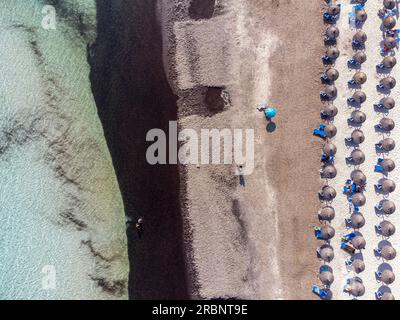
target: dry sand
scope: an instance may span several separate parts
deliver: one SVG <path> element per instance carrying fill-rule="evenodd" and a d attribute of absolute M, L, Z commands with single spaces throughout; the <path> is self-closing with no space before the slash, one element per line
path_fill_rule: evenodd
<path fill-rule="evenodd" d="M 316 213 L 319 205 L 315 194 L 319 184 L 318 170 L 319 142 L 311 142 L 310 133 L 319 120 L 319 74 L 322 70 L 320 58 L 323 51 L 321 9 L 320 1 L 310 1 L 307 5 L 308 16 L 302 15 L 304 1 L 243 1 L 223 0 L 216 2 L 216 9 L 211 19 L 194 20 L 188 16 L 189 2 L 161 1 L 161 19 L 164 30 L 164 58 L 170 84 L 180 98 L 178 115 L 181 128 L 254 128 L 256 140 L 256 164 L 254 173 L 246 178 L 246 188 L 240 188 L 232 166 L 188 166 L 181 169 L 181 177 L 186 181 L 184 190 L 180 191 L 187 205 L 185 213 L 186 225 L 190 230 L 189 257 L 191 262 L 193 293 L 194 297 L 234 297 L 258 299 L 298 299 L 313 298 L 309 292 L 319 266 L 314 253 L 317 244 L 312 238 L 312 227 L 316 222 Z M 224 87 L 230 98 L 223 112 L 211 112 L 203 102 L 207 87 Z M 254 108 L 263 99 L 279 108 L 275 132 L 267 132 L 265 117 Z M 303 50 L 306 42 L 308 50 Z"/>
<path fill-rule="evenodd" d="M 379 50 L 382 39 L 381 21 L 377 14 L 382 5 L 382 1 L 368 1 L 366 8 L 368 18 L 362 29 L 367 33 L 368 39 L 366 45 L 367 62 L 363 64 L 362 69 L 368 76 L 368 80 L 361 88 L 367 95 L 367 100 L 360 109 L 367 114 L 367 120 L 361 127 L 366 136 L 366 140 L 360 147 L 366 155 L 366 162 L 359 167 L 367 175 L 366 205 L 360 209 L 366 220 L 366 224 L 360 231 L 365 237 L 367 244 L 366 249 L 361 253 L 367 267 L 359 276 L 363 281 L 366 288 L 366 292 L 362 299 L 375 299 L 374 293 L 382 284 L 375 279 L 374 273 L 383 262 L 375 257 L 373 250 L 383 238 L 376 235 L 374 226 L 383 219 L 375 214 L 374 206 L 383 196 L 375 193 L 374 186 L 383 175 L 374 172 L 374 166 L 378 157 L 376 153 L 374 144 L 381 140 L 382 134 L 375 131 L 374 125 L 378 123 L 383 115 L 374 111 L 373 104 L 379 101 L 384 96 L 375 90 L 380 78 L 374 66 L 382 60 Z M 337 82 L 338 96 L 334 104 L 338 107 L 339 113 L 335 120 L 335 124 L 338 128 L 338 133 L 335 140 L 338 150 L 336 161 L 338 175 L 333 184 L 339 194 L 333 203 L 336 210 L 336 217 L 332 224 L 336 229 L 336 235 L 332 242 L 336 255 L 331 264 L 334 271 L 335 281 L 332 287 L 334 299 L 350 299 L 349 295 L 343 292 L 346 279 L 355 275 L 353 271 L 347 271 L 344 261 L 350 257 L 340 250 L 340 237 L 352 230 L 346 230 L 344 220 L 349 214 L 349 208 L 345 197 L 342 193 L 344 182 L 349 177 L 354 166 L 346 166 L 344 158 L 350 154 L 351 148 L 345 147 L 344 138 L 350 135 L 353 128 L 347 125 L 347 119 L 353 109 L 348 107 L 346 100 L 353 92 L 347 86 L 347 82 L 355 72 L 348 69 L 347 61 L 352 55 L 351 40 L 355 30 L 350 28 L 347 17 L 351 9 L 351 5 L 342 0 L 342 13 L 338 25 L 341 33 L 338 44 L 341 54 L 335 65 L 341 75 Z M 394 160 L 397 166 L 400 162 L 399 147 L 385 156 Z M 396 298 L 400 298 L 400 283 L 397 279 L 390 287 Z M 400 236 L 398 231 L 396 234 L 388 239 L 397 250 L 399 248 Z M 387 219 L 399 227 L 400 220 L 398 211 Z M 400 92 L 399 84 L 391 93 L 392 97 L 399 102 Z M 398 107 L 389 112 L 388 117 L 398 119 L 400 115 Z M 399 182 L 399 171 L 396 169 L 387 176 L 397 182 Z M 395 260 L 388 262 L 398 276 L 400 269 Z M 399 197 L 400 189 L 398 189 L 387 198 L 396 201 Z M 390 136 L 395 139 L 398 137 L 400 128 L 396 127 L 392 132 Z M 392 76 L 397 74 L 400 66 L 396 66 L 391 72 Z"/>

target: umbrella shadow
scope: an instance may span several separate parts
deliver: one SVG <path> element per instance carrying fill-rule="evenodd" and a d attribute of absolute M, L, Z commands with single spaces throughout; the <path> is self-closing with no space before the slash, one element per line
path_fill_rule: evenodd
<path fill-rule="evenodd" d="M 387 115 L 389 114 L 389 110 L 385 108 L 382 108 L 378 107 L 375 103 L 374 105 L 374 111 L 377 113 L 384 114 L 382 115 Z"/>
<path fill-rule="evenodd" d="M 379 133 L 383 135 L 387 135 L 389 136 L 391 135 L 391 131 L 388 131 L 384 129 L 379 127 L 377 123 L 374 127 L 376 133 Z"/>
<path fill-rule="evenodd" d="M 356 43 L 352 42 L 352 49 L 356 51 L 359 50 L 364 51 L 366 48 L 365 44 L 360 43 Z"/>
<path fill-rule="evenodd" d="M 360 144 L 358 143 L 356 143 L 352 140 L 350 140 L 350 141 L 345 138 L 344 137 L 345 146 L 349 148 L 353 147 L 356 148 L 360 146 Z"/>
<path fill-rule="evenodd" d="M 361 125 L 364 123 L 360 123 L 350 120 L 352 119 L 347 119 L 348 126 L 351 127 L 359 128 L 363 126 Z"/>
<path fill-rule="evenodd" d="M 271 133 L 275 131 L 277 127 L 276 123 L 271 120 L 270 120 L 267 125 L 266 127 L 266 131 L 269 133 Z"/>
<path fill-rule="evenodd" d="M 382 249 L 384 247 L 388 245 L 388 246 L 392 246 L 391 242 L 385 239 L 379 242 L 377 247 L 378 249 Z M 383 259 L 383 257 L 375 250 L 374 249 L 374 254 L 377 259 Z"/>
<path fill-rule="evenodd" d="M 377 292 L 380 292 L 382 295 L 386 293 L 392 293 L 391 289 L 387 286 L 386 285 L 382 285 L 377 291 L 376 293 L 375 291 L 375 296 L 376 300 L 380 300 L 377 294 Z"/>
<path fill-rule="evenodd" d="M 346 100 L 347 104 L 348 107 L 351 108 L 360 109 L 362 106 L 362 104 L 358 102 L 349 100 L 351 99 L 351 97 Z"/>
<path fill-rule="evenodd" d="M 377 271 L 382 272 L 386 270 L 388 270 L 393 271 L 393 270 L 392 266 L 388 263 L 386 262 L 382 262 L 384 263 L 381 263 L 378 267 Z"/>
<path fill-rule="evenodd" d="M 391 89 L 388 89 L 379 87 L 379 85 L 377 85 L 376 88 L 378 93 L 384 94 L 386 95 L 390 95 L 391 91 Z"/>
<path fill-rule="evenodd" d="M 376 66 L 376 72 L 380 75 L 387 75 L 391 74 L 392 70 L 393 69 L 383 68 L 378 68 L 378 66 Z"/>
<path fill-rule="evenodd" d="M 337 44 L 337 40 L 335 39 L 324 39 L 324 42 L 325 46 L 333 46 Z"/>
<path fill-rule="evenodd" d="M 348 89 L 361 89 L 361 85 L 356 83 L 357 84 L 348 83 L 347 86 L 348 84 Z"/>
<path fill-rule="evenodd" d="M 377 154 L 381 154 L 388 155 L 391 153 L 389 152 L 379 148 L 378 146 L 375 146 L 375 150 Z"/>

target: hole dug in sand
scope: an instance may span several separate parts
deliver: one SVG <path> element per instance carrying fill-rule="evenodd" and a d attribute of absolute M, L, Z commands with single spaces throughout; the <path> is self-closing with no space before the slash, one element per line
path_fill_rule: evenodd
<path fill-rule="evenodd" d="M 210 19 L 213 15 L 215 7 L 215 4 L 216 0 L 192 0 L 190 4 L 189 11 L 189 15 L 191 19 L 199 20 L 202 19 Z"/>
<path fill-rule="evenodd" d="M 217 113 L 223 111 L 224 107 L 225 107 L 224 90 L 226 88 L 220 87 L 208 87 L 205 96 L 205 101 L 207 109 L 213 113 Z"/>

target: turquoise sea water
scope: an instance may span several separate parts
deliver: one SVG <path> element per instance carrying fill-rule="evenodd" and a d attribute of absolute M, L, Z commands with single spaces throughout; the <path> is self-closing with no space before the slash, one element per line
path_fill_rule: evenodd
<path fill-rule="evenodd" d="M 111 299 L 127 297 L 128 264 L 125 233 L 124 212 L 119 190 L 90 88 L 89 69 L 86 59 L 87 44 L 95 40 L 95 22 L 96 13 L 94 0 L 66 1 L 42 1 L 26 0 L 0 1 L 0 220 L 0 299 Z M 43 5 L 54 3 L 57 20 L 56 30 L 44 30 L 41 25 Z M 51 270 L 51 278 L 46 271 Z"/>

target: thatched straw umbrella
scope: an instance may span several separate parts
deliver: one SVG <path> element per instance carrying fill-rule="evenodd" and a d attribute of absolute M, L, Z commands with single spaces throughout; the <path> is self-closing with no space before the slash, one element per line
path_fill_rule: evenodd
<path fill-rule="evenodd" d="M 332 81 L 336 81 L 337 80 L 339 76 L 339 72 L 335 69 L 333 68 L 329 68 L 325 73 L 326 76 L 328 80 L 332 82 Z"/>
<path fill-rule="evenodd" d="M 333 85 L 327 85 L 324 90 L 326 94 L 328 97 L 328 98 L 332 99 L 336 97 L 337 95 L 337 88 Z"/>
<path fill-rule="evenodd" d="M 335 211 L 333 207 L 329 206 L 324 206 L 326 207 L 322 208 L 318 214 L 319 220 L 326 221 L 330 221 L 334 219 L 335 215 Z"/>
<path fill-rule="evenodd" d="M 364 63 L 367 59 L 367 57 L 365 53 L 363 52 L 357 52 L 353 57 L 353 58 L 356 62 L 360 64 Z"/>
<path fill-rule="evenodd" d="M 383 150 L 388 151 L 386 152 L 391 151 L 395 148 L 395 141 L 391 138 L 386 138 L 382 140 L 381 143 Z"/>
<path fill-rule="evenodd" d="M 351 152 L 351 157 L 353 161 L 354 164 L 358 165 L 364 163 L 365 159 L 365 155 L 360 149 L 356 149 Z"/>
<path fill-rule="evenodd" d="M 328 48 L 326 52 L 326 56 L 330 58 L 331 59 L 337 59 L 339 57 L 340 53 L 340 51 L 335 47 L 331 47 L 329 48 Z"/>
<path fill-rule="evenodd" d="M 322 189 L 320 194 L 323 200 L 328 201 L 329 201 L 333 200 L 336 196 L 336 190 L 333 188 L 329 186 L 324 186 Z"/>
<path fill-rule="evenodd" d="M 325 116 L 330 117 L 335 117 L 337 115 L 338 111 L 338 109 L 334 106 L 330 104 L 326 104 L 321 111 Z"/>
<path fill-rule="evenodd" d="M 396 209 L 395 203 L 393 201 L 385 199 L 381 202 L 382 208 L 382 209 L 384 213 L 389 215 L 394 213 Z"/>
<path fill-rule="evenodd" d="M 396 85 L 396 81 L 394 77 L 389 76 L 389 77 L 384 78 L 380 80 L 380 85 L 382 85 L 385 89 L 389 90 L 394 88 Z"/>
<path fill-rule="evenodd" d="M 357 124 L 361 124 L 365 122 L 366 120 L 366 114 L 363 112 L 359 110 L 356 110 L 351 113 L 351 118 L 352 122 L 353 122 Z"/>
<path fill-rule="evenodd" d="M 337 127 L 332 124 L 328 124 L 327 126 L 326 124 L 324 131 L 328 138 L 331 138 L 335 136 L 337 132 Z"/>
<path fill-rule="evenodd" d="M 381 256 L 386 260 L 393 260 L 396 256 L 396 250 L 390 245 L 385 245 L 381 250 Z"/>
<path fill-rule="evenodd" d="M 359 259 L 355 259 L 352 263 L 353 268 L 356 273 L 360 273 L 364 271 L 365 269 L 365 264 L 363 260 Z"/>
<path fill-rule="evenodd" d="M 384 46 L 390 49 L 391 49 L 395 48 L 397 43 L 396 44 L 396 39 L 392 37 L 386 37 L 384 40 Z"/>
<path fill-rule="evenodd" d="M 326 262 L 330 262 L 333 260 L 334 256 L 334 252 L 333 248 L 329 245 L 328 246 L 327 244 L 320 247 L 319 252 L 321 259 Z"/>
<path fill-rule="evenodd" d="M 353 280 L 351 284 L 350 291 L 349 291 L 353 296 L 358 297 L 359 297 L 365 294 L 365 289 L 364 285 L 360 282 L 355 280 Z"/>
<path fill-rule="evenodd" d="M 382 187 L 382 191 L 385 193 L 390 193 L 395 191 L 396 187 L 396 185 L 394 181 L 390 179 L 384 179 L 381 183 Z"/>
<path fill-rule="evenodd" d="M 382 61 L 382 65 L 386 68 L 390 69 L 394 67 L 396 65 L 397 61 L 395 57 L 393 56 L 389 56 L 385 57 Z"/>
<path fill-rule="evenodd" d="M 360 30 L 358 31 L 357 31 L 353 37 L 353 40 L 362 44 L 364 44 L 367 40 L 367 36 L 365 32 Z"/>
<path fill-rule="evenodd" d="M 339 29 L 335 26 L 329 26 L 326 30 L 326 36 L 331 39 L 336 39 L 339 35 Z"/>
<path fill-rule="evenodd" d="M 334 281 L 334 277 L 331 271 L 325 271 L 321 273 L 320 272 L 318 276 L 320 280 L 323 284 L 328 286 L 332 284 Z"/>
<path fill-rule="evenodd" d="M 325 155 L 330 156 L 334 156 L 336 154 L 337 150 L 336 146 L 332 143 L 327 143 L 323 146 L 322 150 Z"/>
<path fill-rule="evenodd" d="M 393 119 L 389 118 L 382 118 L 379 123 L 381 128 L 387 131 L 390 131 L 394 129 L 395 125 L 395 123 Z"/>
<path fill-rule="evenodd" d="M 354 74 L 353 79 L 356 83 L 360 85 L 365 83 L 367 80 L 367 76 L 364 72 L 360 71 L 359 71 Z"/>
<path fill-rule="evenodd" d="M 356 144 L 360 144 L 364 142 L 365 141 L 365 137 L 363 131 L 359 129 L 357 129 L 353 131 L 351 135 L 352 142 Z"/>
<path fill-rule="evenodd" d="M 329 225 L 325 225 L 321 227 L 321 237 L 322 239 L 327 240 L 332 239 L 335 235 L 335 229 L 331 226 Z"/>
<path fill-rule="evenodd" d="M 340 14 L 340 6 L 336 5 L 333 5 L 328 7 L 326 12 L 331 15 L 335 16 L 339 14 Z"/>
<path fill-rule="evenodd" d="M 353 213 L 350 218 L 351 220 L 351 225 L 354 229 L 358 229 L 362 228 L 365 224 L 365 219 L 363 215 L 359 213 Z"/>
<path fill-rule="evenodd" d="M 355 237 L 351 240 L 351 242 L 355 249 L 359 250 L 364 249 L 365 249 L 366 243 L 365 238 L 363 236 L 359 235 Z"/>
<path fill-rule="evenodd" d="M 396 230 L 395 226 L 389 221 L 385 220 L 379 224 L 380 232 L 383 236 L 388 237 L 392 236 L 395 232 Z"/>
<path fill-rule="evenodd" d="M 383 282 L 388 285 L 392 284 L 395 280 L 395 276 L 394 272 L 388 269 L 385 269 L 382 273 L 380 278 L 382 282 Z"/>
<path fill-rule="evenodd" d="M 364 9 L 363 9 L 356 11 L 356 21 L 361 22 L 365 22 L 367 19 L 367 14 Z"/>
<path fill-rule="evenodd" d="M 365 185 L 367 179 L 364 173 L 360 170 L 354 170 L 351 174 L 351 178 L 355 184 L 356 183 L 358 185 Z"/>
<path fill-rule="evenodd" d="M 366 198 L 364 194 L 362 193 L 355 193 L 352 197 L 352 203 L 355 205 L 359 206 L 363 206 L 366 202 Z"/>
<path fill-rule="evenodd" d="M 367 97 L 366 96 L 365 92 L 361 91 L 357 91 L 353 94 L 352 98 L 356 101 L 355 102 L 360 104 L 365 102 Z"/>
<path fill-rule="evenodd" d="M 392 16 L 388 16 L 390 17 L 386 17 L 383 21 L 383 26 L 387 29 L 391 29 L 395 27 L 396 23 L 396 21 L 394 17 Z"/>
<path fill-rule="evenodd" d="M 395 100 L 393 98 L 389 97 L 386 97 L 382 99 L 381 102 L 384 107 L 385 108 L 389 110 L 394 108 L 395 106 Z"/>
<path fill-rule="evenodd" d="M 381 300 L 395 300 L 395 299 L 394 295 L 390 292 L 386 292 L 384 293 L 383 294 Z"/>
<path fill-rule="evenodd" d="M 336 177 L 337 173 L 337 171 L 334 165 L 326 165 L 322 170 L 321 174 L 321 178 L 328 179 L 332 179 Z"/>
<path fill-rule="evenodd" d="M 383 4 L 385 8 L 390 10 L 395 8 L 396 6 L 396 0 L 384 0 L 383 3 Z"/>
<path fill-rule="evenodd" d="M 394 161 L 390 159 L 384 159 L 380 164 L 382 167 L 386 172 L 390 172 L 394 170 L 396 166 Z"/>

